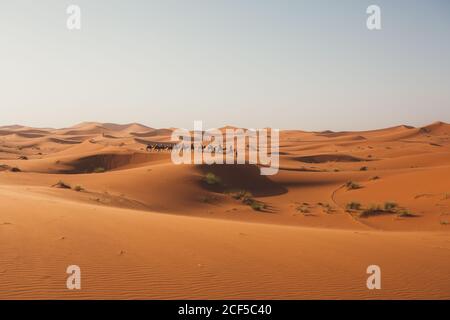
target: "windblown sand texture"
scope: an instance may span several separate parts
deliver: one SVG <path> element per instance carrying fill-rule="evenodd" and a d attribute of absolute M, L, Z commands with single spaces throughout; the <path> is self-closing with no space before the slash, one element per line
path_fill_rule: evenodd
<path fill-rule="evenodd" d="M 168 151 L 146 152 L 147 143 L 170 142 L 172 129 L 155 129 L 138 124 L 121 125 L 101 123 L 85 123 L 66 129 L 38 129 L 20 126 L 0 126 L 0 299 L 353 299 L 402 299 L 450 299 L 450 124 L 440 122 L 419 128 L 404 126 L 362 132 L 309 132 L 293 130 L 280 132 L 280 172 L 273 176 L 261 176 L 255 165 L 173 165 Z M 82 291 L 66 290 L 66 268 L 74 263 L 82 269 Z M 382 269 L 382 290 L 366 289 L 366 268 L 374 263 Z M 212 185 L 204 181 L 209 172 L 221 181 Z M 245 193 L 248 201 L 238 197 L 237 192 Z M 260 204 L 256 211 L 252 203 Z"/>

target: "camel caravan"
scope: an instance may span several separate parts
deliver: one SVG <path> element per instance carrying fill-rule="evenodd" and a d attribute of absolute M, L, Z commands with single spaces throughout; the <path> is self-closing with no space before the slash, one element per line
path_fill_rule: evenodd
<path fill-rule="evenodd" d="M 172 151 L 174 147 L 174 145 L 172 144 L 158 143 L 154 143 L 156 144 L 148 144 L 146 148 L 146 151 L 149 152 L 154 151 L 158 152 L 163 151 Z"/>
<path fill-rule="evenodd" d="M 147 143 L 146 151 L 171 151 L 171 158 L 173 163 L 177 165 L 182 164 L 255 164 L 260 168 L 261 175 L 272 175 L 277 173 L 279 168 L 279 130 L 273 129 L 254 129 L 225 128 L 225 131 L 217 129 L 203 130 L 202 121 L 194 121 L 194 129 L 192 132 L 186 129 L 177 129 L 172 132 L 171 141 L 180 141 L 177 143 Z"/>
<path fill-rule="evenodd" d="M 191 151 L 195 151 L 195 150 L 199 152 L 206 151 L 211 153 L 222 154 L 236 153 L 237 151 L 231 145 L 229 148 L 221 146 L 222 145 L 217 146 L 209 145 L 201 145 L 196 148 L 193 143 L 189 144 L 183 144 L 161 143 L 153 143 L 147 145 L 146 150 L 148 152 L 152 152 L 173 151 L 173 150 L 177 151 L 181 150 L 186 151 L 190 149 Z"/>

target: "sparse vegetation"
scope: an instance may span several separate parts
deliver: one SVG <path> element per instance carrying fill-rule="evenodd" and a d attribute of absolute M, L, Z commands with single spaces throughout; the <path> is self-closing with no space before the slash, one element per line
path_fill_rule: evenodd
<path fill-rule="evenodd" d="M 306 207 L 302 205 L 300 206 L 299 206 L 295 209 L 298 211 L 304 214 L 306 214 L 310 213 L 310 212 L 309 208 Z"/>
<path fill-rule="evenodd" d="M 416 215 L 407 210 L 403 210 L 399 212 L 398 215 L 400 217 L 406 218 L 411 217 L 416 217 Z"/>
<path fill-rule="evenodd" d="M 440 221 L 440 224 L 443 225 L 449 225 L 449 222 L 445 220 L 444 221 Z"/>
<path fill-rule="evenodd" d="M 221 180 L 218 176 L 211 172 L 208 172 L 204 178 L 203 180 L 209 185 L 219 185 L 221 184 Z"/>
<path fill-rule="evenodd" d="M 93 171 L 93 173 L 103 173 L 107 170 L 103 167 L 96 167 Z"/>
<path fill-rule="evenodd" d="M 351 202 L 346 205 L 347 211 L 357 211 L 362 210 L 359 215 L 359 217 L 364 218 L 380 215 L 387 214 L 397 214 L 398 217 L 417 217 L 417 215 L 412 213 L 404 208 L 400 208 L 397 203 L 390 201 L 386 201 L 383 205 L 375 204 L 370 205 L 369 207 L 363 210 L 361 204 L 357 202 Z"/>
<path fill-rule="evenodd" d="M 370 207 L 361 212 L 360 217 L 367 217 L 379 215 L 385 213 L 385 211 L 378 205 L 371 205 Z"/>
<path fill-rule="evenodd" d="M 325 213 L 330 214 L 332 214 L 335 210 L 330 204 L 326 203 L 318 202 L 317 204 L 322 207 L 325 212 Z"/>
<path fill-rule="evenodd" d="M 258 211 L 263 211 L 265 208 L 265 204 L 261 202 L 257 201 L 253 199 L 250 200 L 252 200 L 250 204 L 250 206 L 253 210 Z"/>
<path fill-rule="evenodd" d="M 384 210 L 387 211 L 391 212 L 396 211 L 394 210 L 399 207 L 398 206 L 395 202 L 385 202 L 384 206 Z"/>
<path fill-rule="evenodd" d="M 74 187 L 74 190 L 78 192 L 84 191 L 84 188 L 78 185 Z"/>
<path fill-rule="evenodd" d="M 381 178 L 379 176 L 375 176 L 370 179 L 371 180 L 377 180 Z"/>
<path fill-rule="evenodd" d="M 19 160 L 28 160 L 28 157 L 27 156 L 23 156 L 23 155 L 19 157 Z"/>
<path fill-rule="evenodd" d="M 331 204 L 326 203 L 322 203 L 322 207 L 324 207 L 324 208 L 329 210 L 332 209 L 330 205 Z"/>
<path fill-rule="evenodd" d="M 217 198 L 213 196 L 207 195 L 205 195 L 200 197 L 201 202 L 210 204 L 211 203 L 212 203 L 217 200 Z"/>
<path fill-rule="evenodd" d="M 232 198 L 242 201 L 243 204 L 250 206 L 253 210 L 258 211 L 262 211 L 266 209 L 266 205 L 262 202 L 253 199 L 253 196 L 251 192 L 244 190 L 239 190 L 235 191 L 228 191 L 227 194 L 230 194 Z"/>
<path fill-rule="evenodd" d="M 253 196 L 250 192 L 243 190 L 237 190 L 239 191 L 234 191 L 228 192 L 234 199 L 239 200 L 244 200 L 250 198 L 254 197 Z"/>
<path fill-rule="evenodd" d="M 61 180 L 59 181 L 51 187 L 53 187 L 65 189 L 71 189 L 71 186 L 68 184 L 67 184 Z"/>
<path fill-rule="evenodd" d="M 364 166 L 360 168 L 360 171 L 367 171 L 368 169 L 368 167 L 366 166 Z"/>
<path fill-rule="evenodd" d="M 360 210 L 361 208 L 361 204 L 357 202 L 351 202 L 346 205 L 347 210 Z"/>
<path fill-rule="evenodd" d="M 362 186 L 357 183 L 353 182 L 354 181 L 350 181 L 348 182 L 347 182 L 345 186 L 346 186 L 348 190 L 353 190 L 362 188 Z"/>
<path fill-rule="evenodd" d="M 21 170 L 17 167 L 13 167 L 9 170 L 12 172 L 21 172 Z"/>

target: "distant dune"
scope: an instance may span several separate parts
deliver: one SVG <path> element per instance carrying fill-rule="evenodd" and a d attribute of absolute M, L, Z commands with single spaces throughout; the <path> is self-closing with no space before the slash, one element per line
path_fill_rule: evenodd
<path fill-rule="evenodd" d="M 376 298 L 397 299 L 450 298 L 450 124 L 438 122 L 419 128 L 402 125 L 378 130 L 335 132 L 280 131 L 280 172 L 273 176 L 261 176 L 256 165 L 172 165 L 169 151 L 145 151 L 148 143 L 171 143 L 172 128 L 157 129 L 136 123 L 122 125 L 109 123 L 85 122 L 69 128 L 57 129 L 30 128 L 18 125 L 0 127 L 0 298 L 55 299 L 103 298 L 164 299 L 221 299 Z M 83 271 L 83 290 L 76 292 L 65 291 L 65 268 L 70 264 L 79 264 Z M 366 287 L 366 267 L 371 264 L 379 264 L 383 271 L 383 291 L 369 291 Z"/>

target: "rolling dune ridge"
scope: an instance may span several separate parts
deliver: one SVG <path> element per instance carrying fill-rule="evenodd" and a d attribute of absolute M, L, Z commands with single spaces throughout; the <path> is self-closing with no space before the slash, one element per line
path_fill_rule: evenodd
<path fill-rule="evenodd" d="M 172 129 L 156 129 L 135 123 L 123 125 L 86 122 L 70 128 L 58 129 L 36 129 L 17 125 L 0 127 L 0 299 L 79 299 L 83 298 L 98 299 L 322 299 L 400 299 L 450 299 L 450 124 L 439 122 L 419 128 L 405 126 L 358 132 L 309 132 L 292 130 L 280 132 L 280 172 L 273 176 L 260 176 L 257 165 L 173 165 L 169 151 L 146 151 L 146 143 L 169 143 Z M 78 264 L 82 271 L 82 291 L 70 291 L 65 288 L 67 265 Z M 380 265 L 382 272 L 382 290 L 368 290 L 366 268 L 372 264 Z"/>

